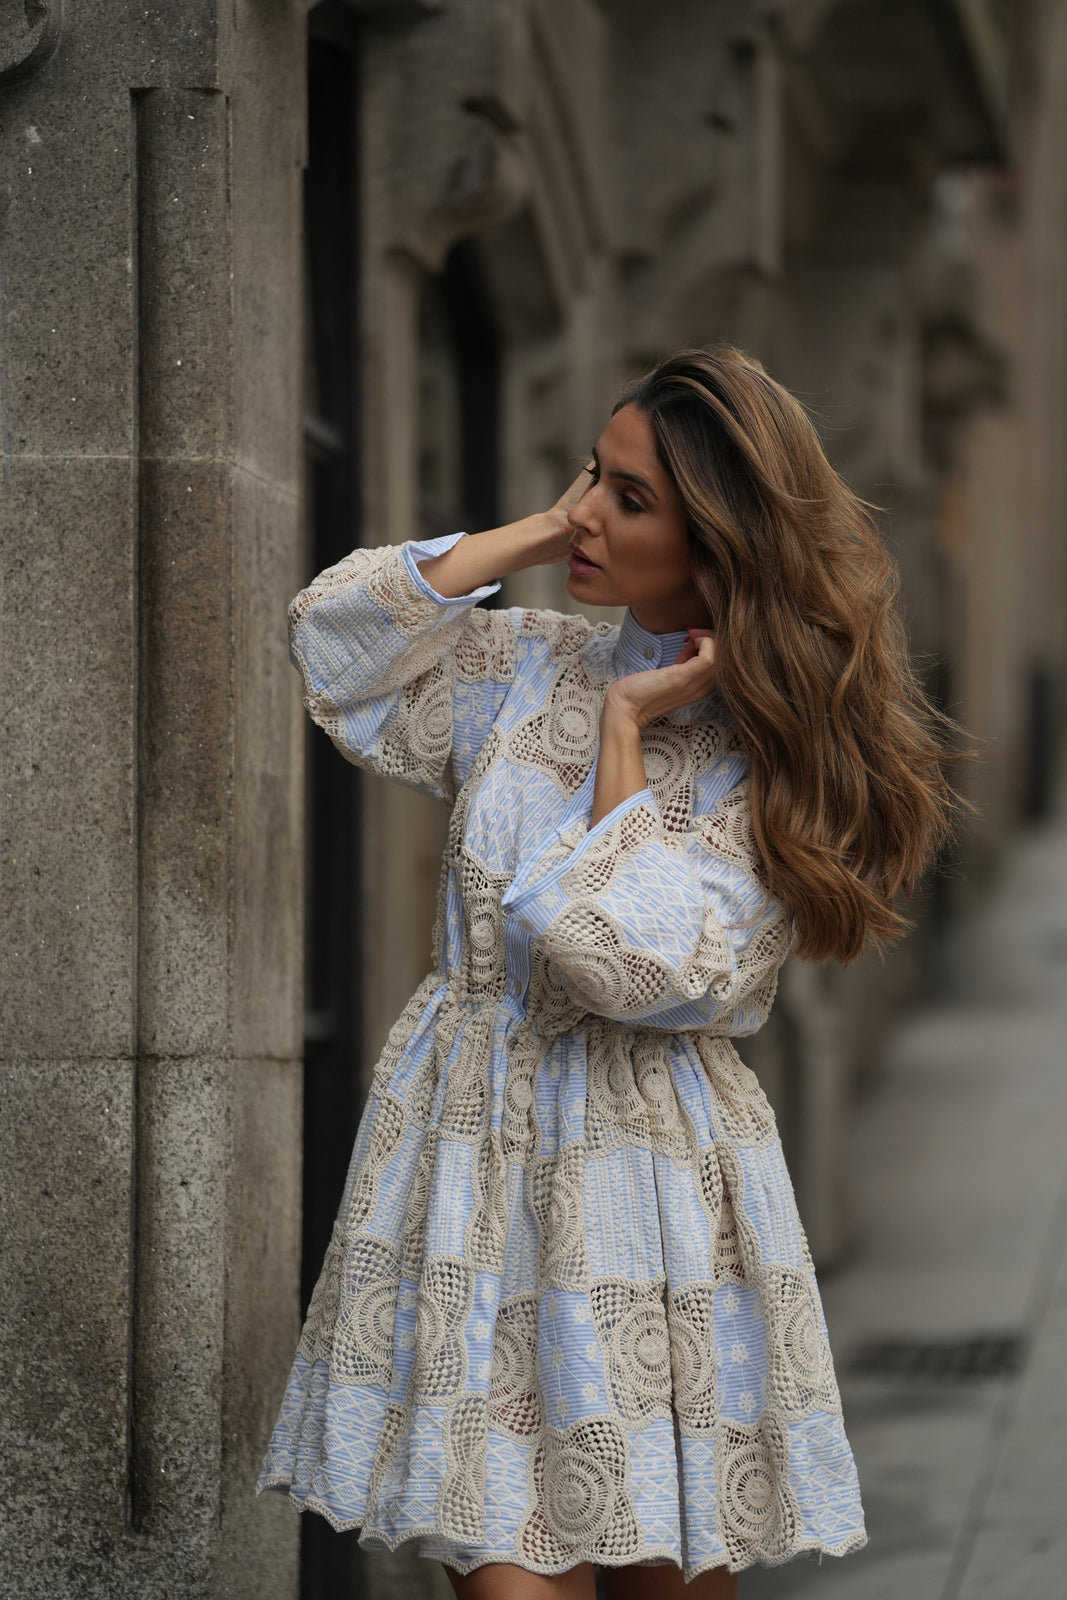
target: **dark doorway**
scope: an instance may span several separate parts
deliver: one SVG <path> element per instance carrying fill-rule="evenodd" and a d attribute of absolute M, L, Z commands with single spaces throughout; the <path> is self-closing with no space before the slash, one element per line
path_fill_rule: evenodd
<path fill-rule="evenodd" d="M 325 3 L 309 13 L 308 70 L 308 165 L 305 182 L 306 428 L 307 578 L 339 560 L 360 542 L 358 454 L 358 33 L 347 7 Z M 319 1272 L 341 1196 L 361 1105 L 360 777 L 320 732 L 309 725 L 306 770 L 306 937 L 302 1303 L 305 1310 Z M 309 1513 L 301 1519 L 301 1600 L 355 1600 L 361 1593 L 359 1552 L 355 1533 L 336 1534 L 320 1516 Z"/>

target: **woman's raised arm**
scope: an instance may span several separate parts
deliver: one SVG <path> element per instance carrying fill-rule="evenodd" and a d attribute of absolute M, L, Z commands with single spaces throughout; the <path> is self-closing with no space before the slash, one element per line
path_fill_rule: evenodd
<path fill-rule="evenodd" d="M 446 553 L 421 563 L 419 569 L 423 578 L 442 598 L 457 598 L 527 567 L 556 562 L 565 558 L 573 530 L 566 514 L 579 500 L 591 481 L 584 468 L 558 502 L 549 511 L 532 515 L 514 523 L 462 539 Z"/>

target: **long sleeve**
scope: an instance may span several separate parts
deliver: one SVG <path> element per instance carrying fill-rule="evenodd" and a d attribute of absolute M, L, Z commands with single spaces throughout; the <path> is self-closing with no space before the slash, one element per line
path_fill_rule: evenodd
<path fill-rule="evenodd" d="M 503 903 L 531 935 L 533 943 L 561 971 L 576 999 L 592 1013 L 617 1020 L 676 1031 L 713 1027 L 733 1035 L 754 1032 L 764 1020 L 774 995 L 778 971 L 791 942 L 791 918 L 769 898 L 759 881 L 747 805 L 747 783 L 742 779 L 706 814 L 695 816 L 686 834 L 667 829 L 650 789 L 631 797 L 578 840 L 565 832 L 535 881 L 519 882 Z"/>
<path fill-rule="evenodd" d="M 448 800 L 454 798 L 490 728 L 515 672 L 516 620 L 509 612 L 477 610 L 477 602 L 499 588 L 492 584 L 455 599 L 441 598 L 422 577 L 417 563 L 447 551 L 463 534 L 400 546 L 357 550 L 323 573 L 293 601 L 289 612 L 291 657 L 303 675 L 307 710 L 348 760 Z"/>

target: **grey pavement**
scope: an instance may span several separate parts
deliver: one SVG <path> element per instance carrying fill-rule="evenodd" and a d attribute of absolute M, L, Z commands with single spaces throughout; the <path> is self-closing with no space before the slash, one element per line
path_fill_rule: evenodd
<path fill-rule="evenodd" d="M 851 1157 L 857 1240 L 848 1261 L 823 1281 L 824 1300 L 867 1511 L 870 1545 L 855 1556 L 745 1574 L 741 1600 L 778 1600 L 785 1596 L 862 1600 L 1067 1600 L 1067 1301 L 1067 826 L 1061 823 L 1030 832 L 1011 849 L 989 898 L 966 936 L 966 991 L 950 1004 L 927 1007 L 901 1020 L 875 1085 L 856 1112 Z"/>

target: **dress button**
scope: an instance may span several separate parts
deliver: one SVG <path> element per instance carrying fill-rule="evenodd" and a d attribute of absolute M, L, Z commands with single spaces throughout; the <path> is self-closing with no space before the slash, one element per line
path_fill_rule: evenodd
<path fill-rule="evenodd" d="M 650 661 L 654 659 L 655 652 L 652 646 L 645 646 L 643 654 L 644 652 L 645 659 Z"/>

